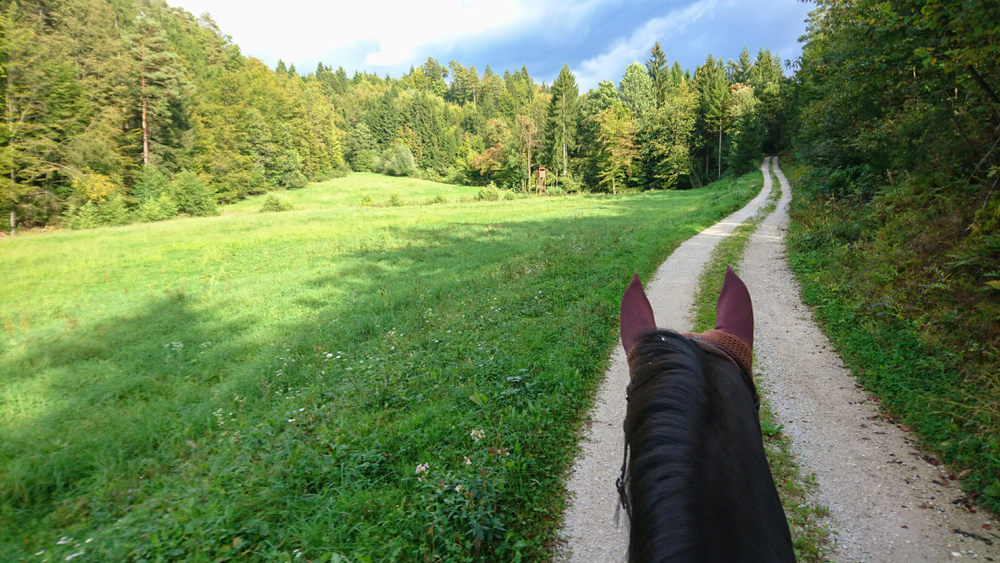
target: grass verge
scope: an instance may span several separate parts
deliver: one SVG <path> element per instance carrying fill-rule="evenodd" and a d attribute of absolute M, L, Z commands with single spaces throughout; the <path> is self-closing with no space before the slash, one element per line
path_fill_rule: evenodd
<path fill-rule="evenodd" d="M 758 389 L 761 395 L 761 405 L 759 416 L 766 456 L 787 517 L 797 560 L 805 562 L 825 562 L 835 543 L 832 530 L 823 522 L 830 510 L 816 502 L 817 485 L 814 475 L 802 473 L 792 451 L 790 438 L 785 434 L 767 399 L 767 389 L 759 385 Z M 715 309 L 726 267 L 730 266 L 738 273 L 746 245 L 763 220 L 774 210 L 781 195 L 781 186 L 772 171 L 772 191 L 765 203 L 755 214 L 733 229 L 732 233 L 717 244 L 701 275 L 693 309 L 695 314 L 694 332 L 701 332 L 715 327 Z"/>
<path fill-rule="evenodd" d="M 2 239 L 0 305 L 0 560 L 151 561 L 240 561 L 547 560 L 564 509 L 563 480 L 578 447 L 574 439 L 616 342 L 619 297 L 634 271 L 646 277 L 684 240 L 750 201 L 759 185 L 722 183 L 698 190 L 619 196 L 580 196 L 462 204 L 374 208 L 357 206 L 369 187 L 330 182 L 291 192 L 296 211 L 251 213 Z M 427 194 L 449 188 L 426 185 Z"/>

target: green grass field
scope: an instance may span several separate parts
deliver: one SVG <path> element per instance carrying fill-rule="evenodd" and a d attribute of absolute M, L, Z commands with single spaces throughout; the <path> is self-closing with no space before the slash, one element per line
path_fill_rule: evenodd
<path fill-rule="evenodd" d="M 578 428 L 616 340 L 618 300 L 633 271 L 647 276 L 680 242 L 747 202 L 762 185 L 757 182 L 721 182 L 700 190 L 613 196 L 580 196 L 379 208 L 357 206 L 366 193 L 378 203 L 393 193 L 414 204 L 440 193 L 452 201 L 477 189 L 359 174 L 286 193 L 298 210 L 258 214 L 259 198 L 231 206 L 224 216 L 0 239 L 0 335 L 0 560 L 155 561 L 285 560 L 289 561 L 534 560 L 550 558 L 565 499 L 562 481 L 574 455 Z"/>

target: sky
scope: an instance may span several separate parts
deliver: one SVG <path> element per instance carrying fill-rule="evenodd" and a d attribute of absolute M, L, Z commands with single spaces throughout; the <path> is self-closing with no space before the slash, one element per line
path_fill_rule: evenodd
<path fill-rule="evenodd" d="M 552 83 L 564 64 L 569 64 L 583 93 L 605 79 L 619 83 L 629 63 L 648 60 L 650 47 L 658 40 L 671 66 L 675 60 L 693 72 L 709 53 L 724 60 L 736 58 L 745 45 L 753 55 L 761 47 L 793 60 L 802 53 L 798 39 L 805 31 L 805 18 L 814 5 L 794 0 L 750 1 L 724 0 L 581 0 L 573 2 L 535 0 L 285 0 L 279 3 L 262 0 L 167 0 L 198 16 L 208 11 L 224 33 L 231 36 L 244 55 L 257 57 L 274 69 L 279 59 L 294 65 L 301 75 L 314 71 L 319 61 L 335 69 L 341 66 L 351 75 L 358 70 L 398 77 L 432 57 L 446 66 L 452 59 L 483 72 L 487 65 L 498 74 L 525 66 L 535 81 Z"/>

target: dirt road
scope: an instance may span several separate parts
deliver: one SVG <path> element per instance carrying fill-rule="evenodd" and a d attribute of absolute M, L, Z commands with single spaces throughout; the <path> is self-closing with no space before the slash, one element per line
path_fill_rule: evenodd
<path fill-rule="evenodd" d="M 583 563 L 624 562 L 627 543 L 627 520 L 623 513 L 617 526 L 615 520 L 618 497 L 614 484 L 621 467 L 624 446 L 622 424 L 625 414 L 624 392 L 629 379 L 623 348 L 618 344 L 612 353 L 611 364 L 600 389 L 595 408 L 590 414 L 591 423 L 582 443 L 582 454 L 576 461 L 568 487 L 574 499 L 566 514 L 563 534 L 572 553 L 561 553 L 563 560 Z M 770 175 L 764 173 L 765 182 L 760 194 L 745 207 L 680 245 L 658 269 L 652 281 L 643 280 L 658 325 L 681 331 L 691 330 L 693 320 L 690 314 L 701 271 L 716 243 L 757 210 L 763 204 L 771 190 Z"/>
<path fill-rule="evenodd" d="M 831 525 L 836 532 L 838 547 L 831 559 L 842 562 L 914 562 L 971 559 L 1000 561 L 1000 536 L 990 515 L 969 502 L 943 466 L 927 463 L 907 432 L 883 419 L 874 404 L 857 386 L 830 343 L 815 324 L 810 309 L 801 303 L 798 286 L 788 266 L 783 237 L 791 191 L 774 158 L 783 193 L 776 210 L 760 226 L 747 247 L 741 273 L 754 301 L 756 366 L 761 387 L 793 441 L 794 451 L 806 471 L 817 475 L 820 502 L 831 509 Z M 616 346 L 568 486 L 574 500 L 565 517 L 566 550 L 558 556 L 564 561 L 593 563 L 626 561 L 627 521 L 624 515 L 615 523 L 617 496 L 614 483 L 621 466 L 625 389 L 628 378 L 623 350 Z M 740 211 L 681 245 L 661 266 L 646 288 L 659 326 L 684 331 L 691 329 L 690 313 L 698 277 L 716 242 L 758 209 L 771 190 L 767 158 L 762 166 L 766 183 L 760 195 Z"/>

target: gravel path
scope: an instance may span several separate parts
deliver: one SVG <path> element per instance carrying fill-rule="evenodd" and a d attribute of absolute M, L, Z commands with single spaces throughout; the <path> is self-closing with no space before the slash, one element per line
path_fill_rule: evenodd
<path fill-rule="evenodd" d="M 566 513 L 562 534 L 568 541 L 568 552 L 559 553 L 559 560 L 586 563 L 617 563 L 625 561 L 627 545 L 627 518 L 622 514 L 618 525 L 615 521 L 618 498 L 614 483 L 620 471 L 624 446 L 622 424 L 626 407 L 624 397 L 628 374 L 624 351 L 619 343 L 615 348 L 594 408 L 590 415 L 590 424 L 582 443 L 582 452 L 576 461 L 568 485 L 573 501 Z M 690 331 L 693 320 L 690 315 L 699 276 L 715 245 L 739 224 L 748 218 L 763 204 L 772 189 L 766 159 L 763 165 L 765 183 L 761 193 L 745 207 L 680 245 L 658 269 L 652 281 L 644 284 L 658 325 L 680 331 Z"/>
<path fill-rule="evenodd" d="M 747 247 L 740 273 L 754 299 L 756 364 L 766 393 L 780 421 L 793 440 L 793 448 L 806 472 L 815 472 L 819 485 L 819 502 L 830 508 L 839 546 L 832 559 L 845 562 L 922 562 L 980 558 L 1000 561 L 1000 545 L 989 546 L 986 541 L 1000 543 L 1000 539 L 990 515 L 969 502 L 957 483 L 948 479 L 949 469 L 927 463 L 907 432 L 885 420 L 871 400 L 862 392 L 825 335 L 819 330 L 808 307 L 801 303 L 799 287 L 789 269 L 783 240 L 791 189 L 775 163 L 783 194 L 776 210 L 762 223 Z"/>
<path fill-rule="evenodd" d="M 944 466 L 929 464 L 906 431 L 882 418 L 873 400 L 862 392 L 800 298 L 798 286 L 788 266 L 783 240 L 791 191 L 774 158 L 774 166 L 783 191 L 776 210 L 761 225 L 746 248 L 741 274 L 755 302 L 755 360 L 760 386 L 793 441 L 793 449 L 805 471 L 815 473 L 819 486 L 819 502 L 829 508 L 839 548 L 831 557 L 838 562 L 933 562 L 976 559 L 1000 562 L 1000 533 L 991 515 L 968 500 Z M 615 524 L 617 496 L 613 483 L 620 469 L 623 444 L 624 390 L 629 377 L 621 345 L 616 347 L 568 485 L 574 499 L 566 514 L 563 534 L 568 544 L 558 560 L 589 563 L 626 561 L 627 519 Z M 716 242 L 753 213 L 765 200 L 772 186 L 767 172 L 762 193 L 743 209 L 683 244 L 662 264 L 646 290 L 660 326 L 683 331 L 691 329 L 690 311 L 699 275 Z"/>

